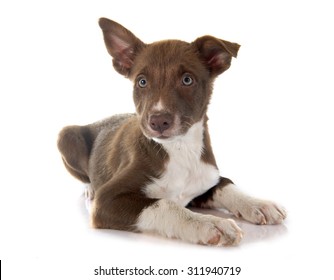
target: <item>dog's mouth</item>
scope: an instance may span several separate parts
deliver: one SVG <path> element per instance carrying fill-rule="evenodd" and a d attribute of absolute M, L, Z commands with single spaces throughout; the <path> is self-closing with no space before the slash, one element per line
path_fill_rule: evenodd
<path fill-rule="evenodd" d="M 160 136 L 152 137 L 158 139 L 163 140 L 171 138 L 171 136 L 167 136 L 161 135 Z"/>
<path fill-rule="evenodd" d="M 180 135 L 181 134 L 177 132 L 173 129 L 161 132 L 151 131 L 151 129 L 148 129 L 145 134 L 148 138 L 155 140 L 157 142 L 159 142 L 171 140 L 175 137 Z"/>
<path fill-rule="evenodd" d="M 167 143 L 173 142 L 176 138 L 177 139 L 178 136 L 179 138 L 179 135 L 173 136 L 164 136 L 163 135 L 156 137 L 152 137 L 151 139 L 158 143 L 162 144 Z"/>

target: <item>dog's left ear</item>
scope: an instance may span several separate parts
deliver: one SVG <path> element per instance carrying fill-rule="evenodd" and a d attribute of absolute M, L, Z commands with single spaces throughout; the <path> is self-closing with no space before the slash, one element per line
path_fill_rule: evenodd
<path fill-rule="evenodd" d="M 229 68 L 231 63 L 232 57 L 237 57 L 238 49 L 239 51 L 240 46 L 239 44 L 233 43 L 210 36 L 204 36 L 195 40 L 192 44 L 196 47 L 209 70 L 212 76 L 217 76 L 225 71 Z"/>

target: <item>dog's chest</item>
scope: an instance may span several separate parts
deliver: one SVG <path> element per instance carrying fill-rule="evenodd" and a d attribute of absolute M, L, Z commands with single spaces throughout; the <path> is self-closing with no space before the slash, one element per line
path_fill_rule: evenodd
<path fill-rule="evenodd" d="M 169 156 L 169 160 L 165 167 L 164 173 L 158 178 L 153 179 L 151 183 L 146 186 L 145 191 L 146 195 L 151 198 L 165 198 L 173 201 L 183 206 L 187 205 L 191 200 L 207 191 L 209 189 L 218 183 L 219 179 L 219 170 L 214 166 L 206 163 L 201 160 L 201 154 L 203 147 L 202 137 L 192 139 L 192 137 L 184 137 L 184 136 L 173 143 L 165 143 L 163 145 Z"/>

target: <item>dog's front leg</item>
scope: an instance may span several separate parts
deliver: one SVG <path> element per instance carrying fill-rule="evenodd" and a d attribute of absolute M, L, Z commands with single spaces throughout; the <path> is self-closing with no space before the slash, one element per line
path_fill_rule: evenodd
<path fill-rule="evenodd" d="M 97 190 L 91 203 L 90 214 L 91 212 L 91 224 L 93 228 L 122 230 L 138 232 L 137 226 L 136 226 L 139 215 L 144 209 L 154 204 L 158 200 L 145 197 L 144 195 L 137 192 L 133 192 L 132 190 L 120 192 L 119 190 L 124 189 L 124 185 L 116 184 L 117 188 L 109 184 Z"/>
<path fill-rule="evenodd" d="M 157 233 L 163 236 L 171 238 L 177 238 L 188 242 L 207 245 L 214 245 L 218 246 L 225 245 L 235 245 L 239 243 L 242 237 L 242 231 L 232 219 L 224 219 L 214 216 L 195 213 L 169 200 L 164 199 L 160 199 L 142 211 L 139 216 L 136 225 L 139 231 L 144 232 L 150 232 Z"/>
<path fill-rule="evenodd" d="M 228 179 L 221 177 L 220 182 L 206 193 L 196 198 L 191 202 L 191 206 L 206 208 L 225 208 L 235 215 L 255 224 L 280 224 L 286 217 L 286 212 L 284 208 L 273 202 L 252 197 L 242 192 Z"/>
<path fill-rule="evenodd" d="M 91 212 L 91 221 L 93 227 L 98 228 L 113 229 L 149 233 L 154 233 L 171 238 L 177 238 L 188 242 L 209 245 L 235 245 L 239 243 L 242 237 L 242 231 L 232 219 L 224 219 L 212 216 L 195 213 L 169 200 L 163 199 L 152 199 L 139 192 L 129 191 L 118 191 L 123 189 L 118 182 L 117 188 L 113 188 L 111 184 L 106 185 L 97 191 L 93 200 Z"/>

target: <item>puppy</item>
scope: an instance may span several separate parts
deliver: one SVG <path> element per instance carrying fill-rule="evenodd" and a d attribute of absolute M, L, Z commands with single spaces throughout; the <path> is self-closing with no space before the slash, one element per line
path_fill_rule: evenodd
<path fill-rule="evenodd" d="M 185 207 L 190 206 L 209 208 L 225 208 L 235 215 L 255 224 L 279 224 L 285 219 L 286 213 L 283 208 L 274 203 L 253 198 L 239 191 L 231 180 L 220 176 L 211 146 L 207 122 L 207 109 L 212 92 L 214 79 L 229 68 L 233 57 L 237 56 L 239 45 L 210 36 L 203 36 L 190 43 L 177 40 L 169 40 L 146 44 L 121 25 L 106 18 L 101 18 L 99 22 L 107 49 L 113 60 L 113 65 L 116 71 L 133 82 L 133 99 L 137 113 L 112 116 L 105 120 L 84 126 L 67 126 L 59 133 L 58 146 L 65 166 L 70 173 L 83 182 L 90 183 L 89 196 L 91 203 L 91 225 L 96 228 L 112 229 L 159 234 L 166 237 L 181 239 L 188 242 L 209 245 L 234 245 L 239 243 L 243 235 L 242 231 L 233 220 L 195 213 Z"/>

